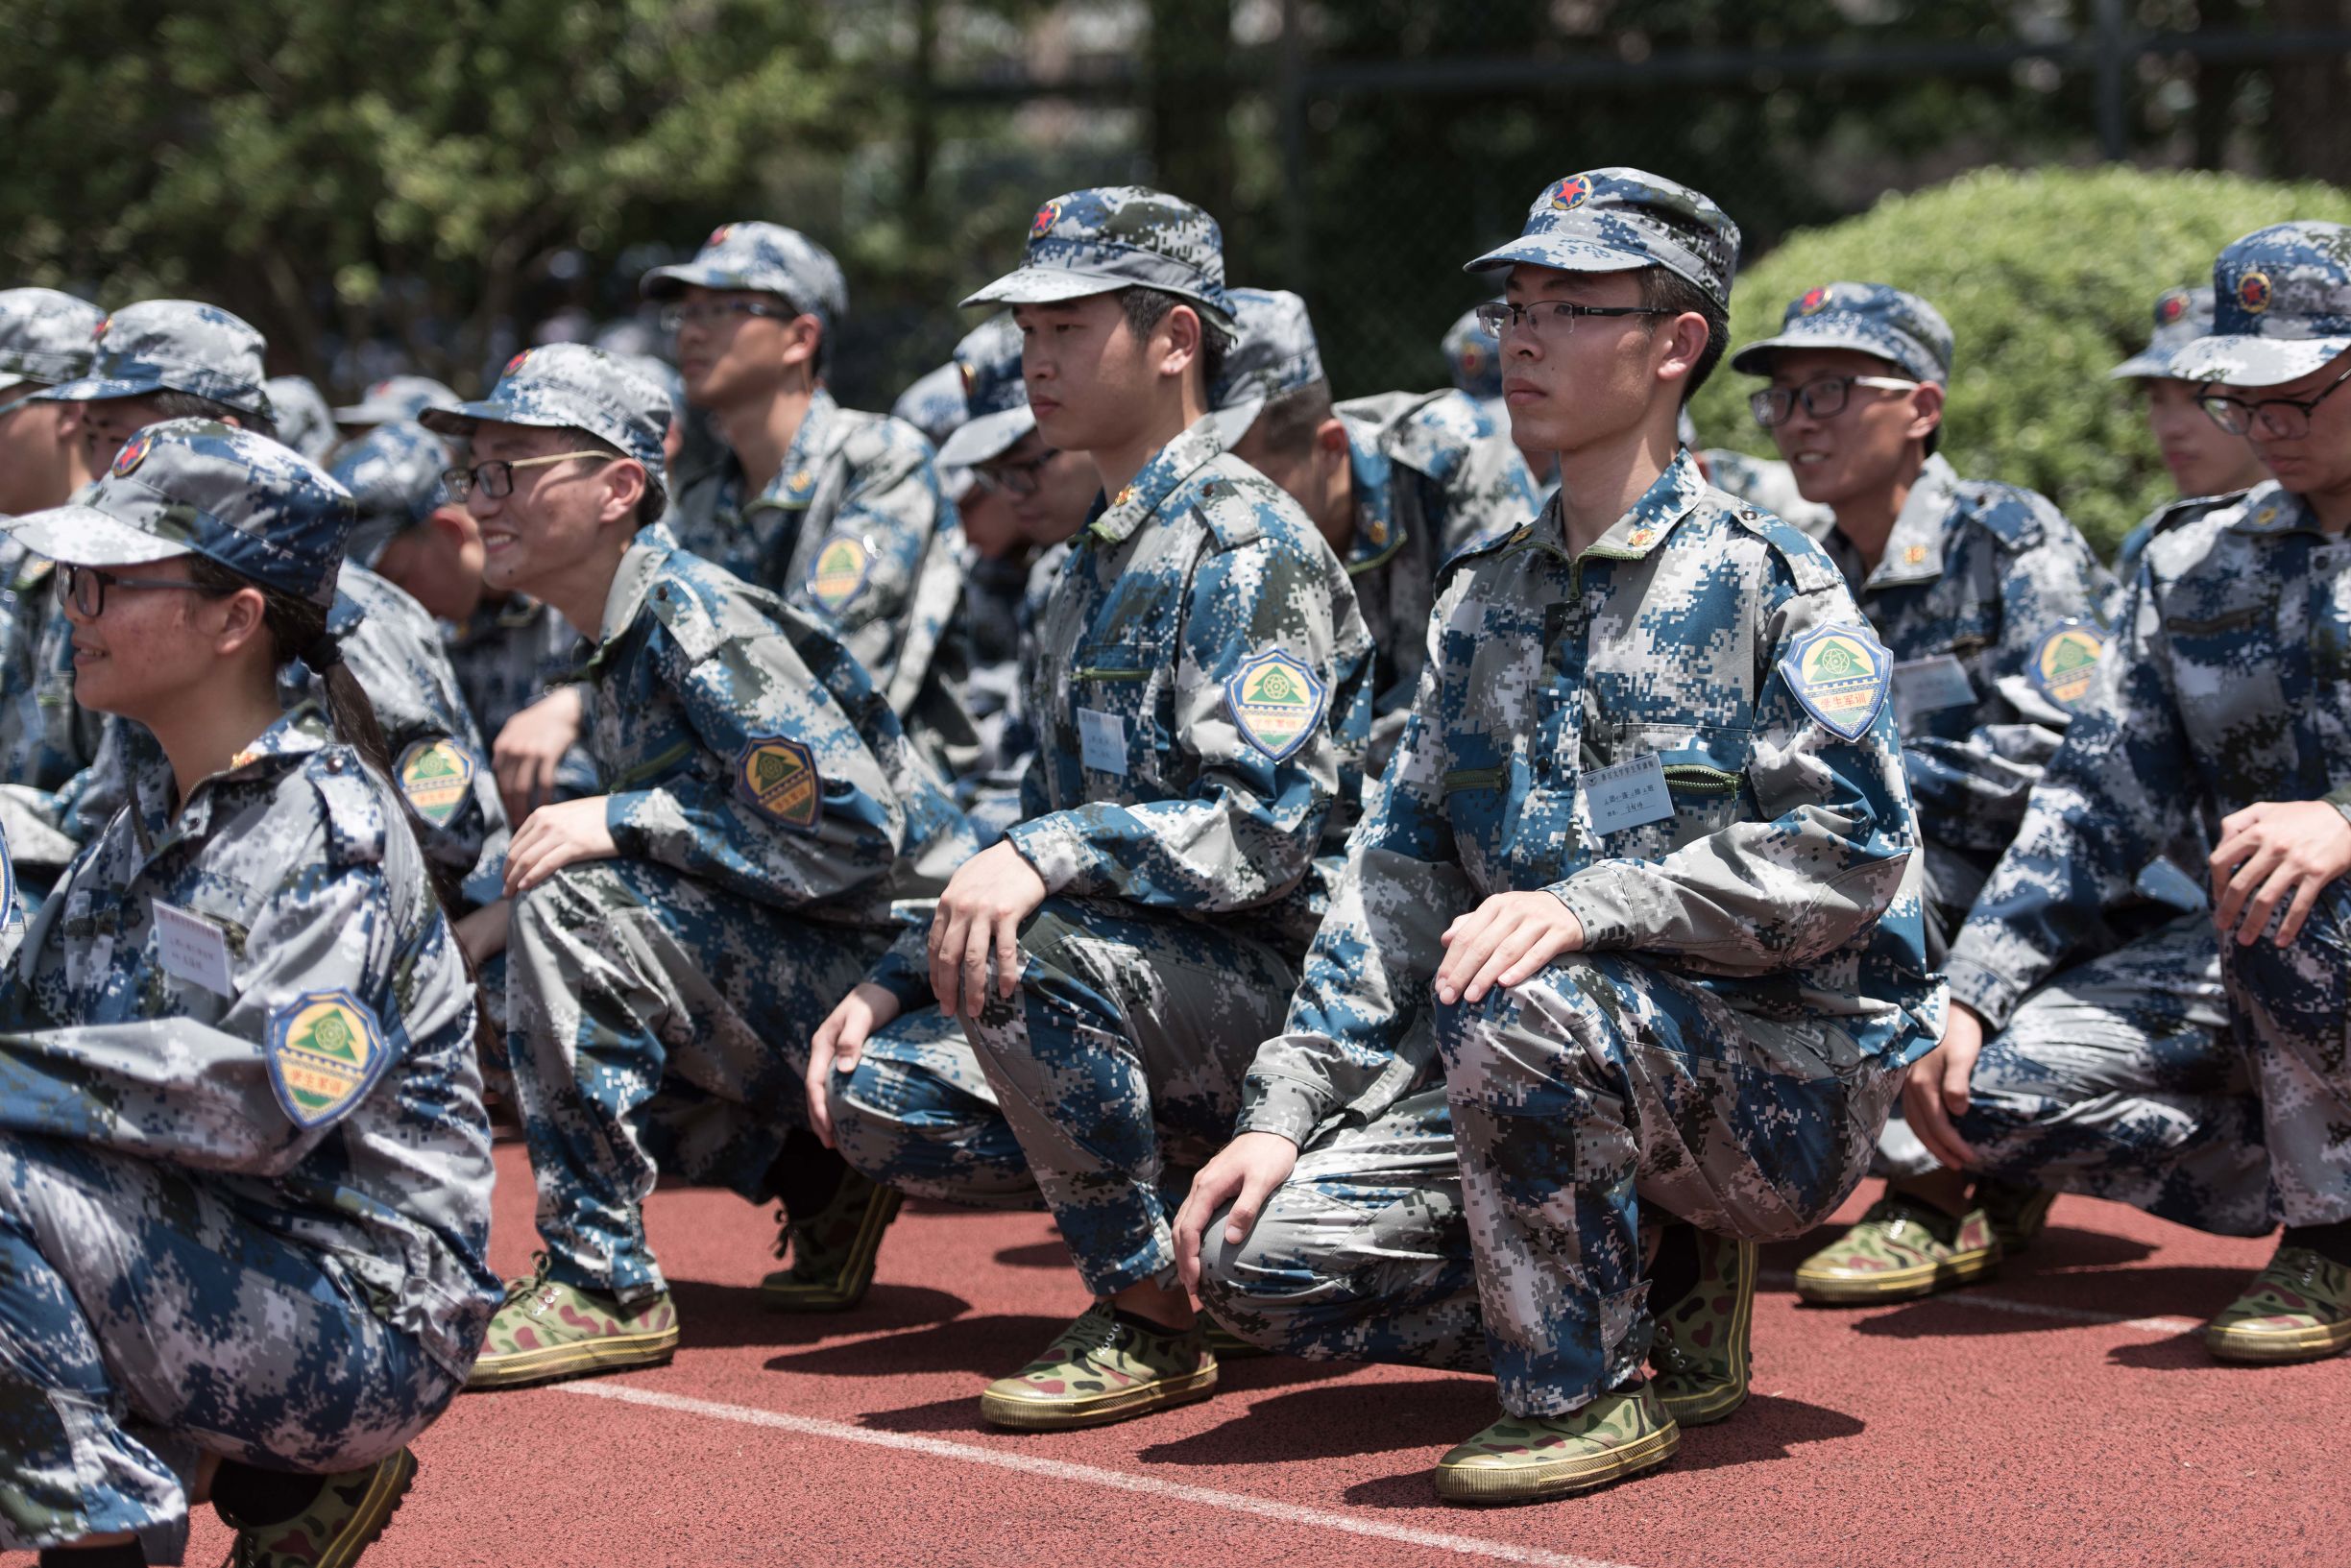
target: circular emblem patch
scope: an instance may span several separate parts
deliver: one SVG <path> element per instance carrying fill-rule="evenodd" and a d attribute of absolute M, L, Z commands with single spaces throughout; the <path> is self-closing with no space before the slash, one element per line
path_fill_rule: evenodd
<path fill-rule="evenodd" d="M 871 549 L 861 539 L 838 535 L 823 544 L 811 570 L 807 585 L 812 597 L 828 611 L 838 612 L 856 598 L 865 585 L 870 568 Z"/>
<path fill-rule="evenodd" d="M 373 1010 L 346 989 L 304 994 L 272 1012 L 265 1052 L 273 1086 L 282 1109 L 298 1125 L 310 1129 L 333 1121 L 357 1102 L 379 1074 L 391 1056 Z"/>
<path fill-rule="evenodd" d="M 2159 326 L 2169 326 L 2178 321 L 2187 311 L 2189 304 L 2189 297 L 2186 291 L 2175 289 L 2165 293 L 2159 300 L 2156 308 L 2156 321 Z"/>
<path fill-rule="evenodd" d="M 1830 304 L 1830 291 L 1824 286 L 1813 288 L 1801 297 L 1797 307 L 1799 315 L 1807 317 L 1818 314 Z"/>
<path fill-rule="evenodd" d="M 1569 211 L 1579 208 L 1588 201 L 1591 193 L 1589 182 L 1585 177 L 1578 175 L 1562 179 L 1550 194 L 1550 205 L 1556 209 Z"/>
<path fill-rule="evenodd" d="M 1244 739 L 1276 761 L 1291 756 L 1311 738 L 1322 714 L 1326 694 L 1324 685 L 1307 664 L 1287 653 L 1272 652 L 1249 659 L 1226 684 L 1226 707 Z"/>
<path fill-rule="evenodd" d="M 403 752 L 396 768 L 400 790 L 421 818 L 437 827 L 446 825 L 460 811 L 470 795 L 476 764 L 462 749 L 447 738 L 416 741 Z"/>
<path fill-rule="evenodd" d="M 156 439 L 152 430 L 141 430 L 133 435 L 118 451 L 111 466 L 111 472 L 116 476 L 128 476 L 139 468 L 152 449 Z"/>
<path fill-rule="evenodd" d="M 526 349 L 516 354 L 509 360 L 501 373 L 501 378 L 511 376 L 526 363 L 533 350 Z"/>
<path fill-rule="evenodd" d="M 720 224 L 714 229 L 705 243 L 705 249 L 715 248 L 724 244 L 733 231 L 734 224 Z"/>
<path fill-rule="evenodd" d="M 1473 341 L 1462 343 L 1457 355 L 1460 372 L 1466 376 L 1474 377 L 1483 370 L 1484 351 L 1481 346 Z"/>
<path fill-rule="evenodd" d="M 1032 219 L 1030 233 L 1031 239 L 1045 236 L 1058 221 L 1061 215 L 1061 202 L 1057 199 L 1049 202 L 1039 208 Z"/>
<path fill-rule="evenodd" d="M 2077 620 L 2069 620 L 2052 629 L 2039 644 L 2028 669 L 2034 687 L 2054 705 L 2070 712 L 2076 712 L 2091 688 L 2105 646 L 2104 637 L 2094 627 Z"/>
<path fill-rule="evenodd" d="M 2272 301 L 2272 285 L 2266 274 L 2257 271 L 2246 273 L 2240 280 L 2237 290 L 2239 302 L 2247 313 L 2258 314 L 2266 312 Z"/>
<path fill-rule="evenodd" d="M 93 345 L 103 340 L 110 326 L 110 316 L 103 318 L 94 327 L 92 331 L 92 339 Z"/>
<path fill-rule="evenodd" d="M 759 811 L 781 823 L 804 829 L 813 829 L 820 808 L 820 781 L 808 747 L 785 736 L 753 737 L 736 760 L 736 783 L 740 792 Z"/>

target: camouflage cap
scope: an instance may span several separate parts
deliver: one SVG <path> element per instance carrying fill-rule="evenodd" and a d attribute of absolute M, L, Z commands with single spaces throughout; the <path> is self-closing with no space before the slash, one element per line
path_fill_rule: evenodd
<path fill-rule="evenodd" d="M 1814 287 L 1787 305 L 1779 335 L 1740 348 L 1731 360 L 1733 370 L 1743 374 L 1769 375 L 1772 356 L 1781 350 L 1842 350 L 1861 352 L 1888 361 L 1916 381 L 1947 384 L 1953 355 L 1953 334 L 1938 310 L 1924 299 L 1885 284 L 1839 281 Z"/>
<path fill-rule="evenodd" d="M 380 379 L 368 387 L 359 402 L 333 409 L 333 421 L 340 425 L 376 425 L 416 419 L 427 408 L 455 409 L 462 401 L 453 389 L 435 379 L 422 375 L 402 374 Z"/>
<path fill-rule="evenodd" d="M 1520 237 L 1466 264 L 1465 271 L 1486 273 L 1525 262 L 1573 272 L 1611 272 L 1661 267 L 1685 278 L 1718 303 L 1728 303 L 1741 240 L 1737 227 L 1709 197 L 1675 181 L 1630 167 L 1612 167 L 1566 176 L 1546 187 L 1530 207 Z"/>
<path fill-rule="evenodd" d="M 1484 329 L 1473 307 L 1457 319 L 1442 337 L 1441 346 L 1447 361 L 1453 386 L 1481 402 L 1491 402 L 1503 397 L 1501 357 L 1494 338 Z"/>
<path fill-rule="evenodd" d="M 324 396 L 313 382 L 301 375 L 272 377 L 263 384 L 273 410 L 278 439 L 314 462 L 322 462 L 341 437 Z"/>
<path fill-rule="evenodd" d="M 891 415 L 915 426 L 936 446 L 943 445 L 968 416 L 961 367 L 952 362 L 936 367 L 912 382 L 892 404 Z"/>
<path fill-rule="evenodd" d="M 107 567 L 144 564 L 194 552 L 256 583 L 327 606 L 334 604 L 337 574 L 354 515 L 351 495 L 327 473 L 279 442 L 212 421 L 181 418 L 145 427 L 123 446 L 110 468 L 78 501 L 14 518 L 0 526 L 36 554 L 76 566 Z"/>
<path fill-rule="evenodd" d="M 356 519 L 345 548 L 351 558 L 374 567 L 390 542 L 401 532 L 424 521 L 447 497 L 443 478 L 450 460 L 445 440 L 412 420 L 382 424 L 346 447 L 329 470 L 332 477 L 352 495 Z"/>
<path fill-rule="evenodd" d="M 2271 226 L 2233 242 L 2219 254 L 2214 269 L 2215 317 L 2210 333 L 2182 349 L 2174 358 L 2174 375 L 2184 379 L 2217 380 L 2246 387 L 2274 386 L 2315 372 L 2351 348 L 2351 228 L 2332 223 L 2297 222 Z"/>
<path fill-rule="evenodd" d="M 97 307 L 71 296 L 46 288 L 26 287 L 0 291 L 0 391 L 27 382 L 50 385 L 85 376 L 91 363 L 93 333 L 105 315 Z"/>
<path fill-rule="evenodd" d="M 1237 288 L 1226 291 L 1235 318 L 1235 340 L 1227 349 L 1220 380 L 1208 393 L 1213 419 L 1227 450 L 1244 438 L 1271 398 L 1327 379 L 1305 302 L 1298 295 L 1287 291 Z"/>
<path fill-rule="evenodd" d="M 2165 290 L 2154 302 L 2153 332 L 2147 348 L 2109 372 L 2110 379 L 2175 378 L 2177 374 L 2172 367 L 2182 350 L 2212 330 L 2215 318 L 2215 294 L 2210 287 L 2180 286 Z"/>
<path fill-rule="evenodd" d="M 1147 187 L 1129 185 L 1085 188 L 1050 200 L 1034 213 L 1021 266 L 962 301 L 962 305 L 1043 303 L 1078 299 L 1136 285 L 1176 294 L 1210 311 L 1220 325 L 1229 328 L 1233 315 L 1225 294 L 1221 229 L 1211 215 L 1190 203 Z"/>
<path fill-rule="evenodd" d="M 940 448 L 939 461 L 949 467 L 971 468 L 1006 453 L 1035 426 L 1023 376 L 1021 333 L 1007 312 L 989 319 L 965 336 L 956 349 L 956 361 L 969 416 Z"/>
<path fill-rule="evenodd" d="M 643 296 L 654 301 L 673 299 L 691 285 L 712 289 L 765 292 L 781 296 L 801 311 L 817 316 L 828 327 L 845 317 L 847 306 L 845 278 L 837 262 L 828 251 L 795 229 L 764 221 L 725 224 L 715 229 L 691 261 L 650 269 L 640 282 Z"/>
<path fill-rule="evenodd" d="M 664 482 L 664 442 L 673 412 L 668 389 L 622 358 L 582 344 L 556 344 L 528 350 L 515 355 L 487 398 L 449 410 L 427 409 L 417 418 L 429 431 L 469 438 L 480 423 L 508 423 L 534 427 L 575 428 L 611 444 L 644 466 L 656 485 Z"/>
<path fill-rule="evenodd" d="M 219 307 L 191 301 L 158 300 L 131 304 L 100 322 L 93 332 L 91 367 L 85 376 L 51 387 L 37 397 L 58 401 L 92 401 L 151 395 L 170 389 L 204 397 L 242 413 L 272 419 L 275 415 L 265 392 L 264 339 L 249 323 Z"/>

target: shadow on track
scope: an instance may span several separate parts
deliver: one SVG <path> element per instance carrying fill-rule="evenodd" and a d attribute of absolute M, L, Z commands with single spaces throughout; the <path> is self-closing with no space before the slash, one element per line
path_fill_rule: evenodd
<path fill-rule="evenodd" d="M 1310 1387 L 1249 1401 L 1250 1387 L 1240 1386 L 1236 1368 L 1226 1371 L 1212 1409 L 1233 1405 L 1232 1416 L 1214 1428 L 1139 1449 L 1138 1458 L 1147 1462 L 1204 1466 L 1224 1466 L 1325 1459 L 1422 1448 L 1457 1424 L 1468 1432 L 1493 1418 L 1491 1379 L 1468 1378 Z M 1363 1368 L 1353 1364 L 1284 1359 L 1240 1363 L 1251 1374 L 1289 1372 L 1283 1383 L 1332 1378 Z"/>

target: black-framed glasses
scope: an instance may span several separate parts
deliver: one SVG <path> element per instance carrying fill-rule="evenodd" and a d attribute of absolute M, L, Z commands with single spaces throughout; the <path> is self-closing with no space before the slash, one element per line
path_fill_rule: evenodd
<path fill-rule="evenodd" d="M 2200 396 L 2197 402 L 2210 419 L 2224 431 L 2238 436 L 2249 436 L 2257 420 L 2266 435 L 2278 439 L 2300 439 L 2309 433 L 2313 410 L 2351 378 L 2351 366 L 2347 368 L 2315 396 L 2305 399 L 2278 398 L 2250 400 L 2221 394 Z"/>
<path fill-rule="evenodd" d="M 801 314 L 788 304 L 750 301 L 709 301 L 667 305 L 659 313 L 658 320 L 664 330 L 673 334 L 689 324 L 700 326 L 715 326 L 730 317 L 752 317 L 788 321 Z"/>
<path fill-rule="evenodd" d="M 1796 388 L 1773 386 L 1751 393 L 1748 405 L 1757 424 L 1768 429 L 1785 421 L 1800 404 L 1810 417 L 1826 420 L 1841 413 L 1848 405 L 1853 386 L 1891 391 L 1913 390 L 1923 384 L 1917 380 L 1880 375 L 1831 375 L 1815 379 Z"/>
<path fill-rule="evenodd" d="M 1661 307 L 1591 305 L 1561 301 L 1538 301 L 1523 304 L 1496 301 L 1478 305 L 1473 313 L 1486 334 L 1498 340 L 1524 325 L 1539 341 L 1564 340 L 1571 332 L 1579 317 L 1626 317 L 1668 314 Z"/>
<path fill-rule="evenodd" d="M 492 460 L 465 468 L 452 468 L 443 471 L 442 480 L 452 499 L 464 502 L 476 487 L 489 499 L 502 499 L 512 495 L 514 470 L 557 463 L 578 458 L 615 460 L 615 453 L 587 449 L 518 460 Z"/>
<path fill-rule="evenodd" d="M 185 579 L 159 579 L 128 577 L 101 568 L 60 564 L 53 581 L 53 591 L 61 606 L 69 605 L 85 618 L 96 619 L 103 615 L 109 589 L 201 591 L 200 586 Z"/>
<path fill-rule="evenodd" d="M 1036 494 L 1041 486 L 1041 470 L 1060 455 L 1058 449 L 1048 447 L 1033 457 L 1022 461 L 995 460 L 977 466 L 973 471 L 978 481 L 991 491 L 1018 497 L 1027 497 Z"/>

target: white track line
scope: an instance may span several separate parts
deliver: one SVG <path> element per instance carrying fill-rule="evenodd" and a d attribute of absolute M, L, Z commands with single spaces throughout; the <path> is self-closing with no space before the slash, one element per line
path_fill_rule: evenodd
<path fill-rule="evenodd" d="M 2046 1317 L 2061 1321 L 2117 1326 L 2156 1334 L 2174 1334 L 2202 1328 L 2201 1320 L 2171 1316 L 2141 1317 L 1990 1296 L 1968 1288 L 1901 1302 L 1886 1302 L 1884 1306 L 1904 1306 L 1927 1300 L 1942 1304 L 2003 1312 L 2019 1315 Z M 1794 1286 L 1793 1271 L 1761 1270 L 1759 1280 L 1777 1286 Z"/>
<path fill-rule="evenodd" d="M 1123 1472 L 921 1435 L 879 1431 L 840 1422 L 793 1415 L 645 1389 L 607 1381 L 557 1384 L 551 1391 L 611 1400 L 757 1427 L 776 1429 L 831 1441 L 859 1443 L 1024 1473 L 1056 1481 L 1159 1497 L 1309 1528 L 1335 1531 L 1410 1546 L 1545 1568 L 1627 1568 L 1617 1564 L 1503 1542 L 1387 1523 L 1357 1515 L 1129 1474 Z"/>

